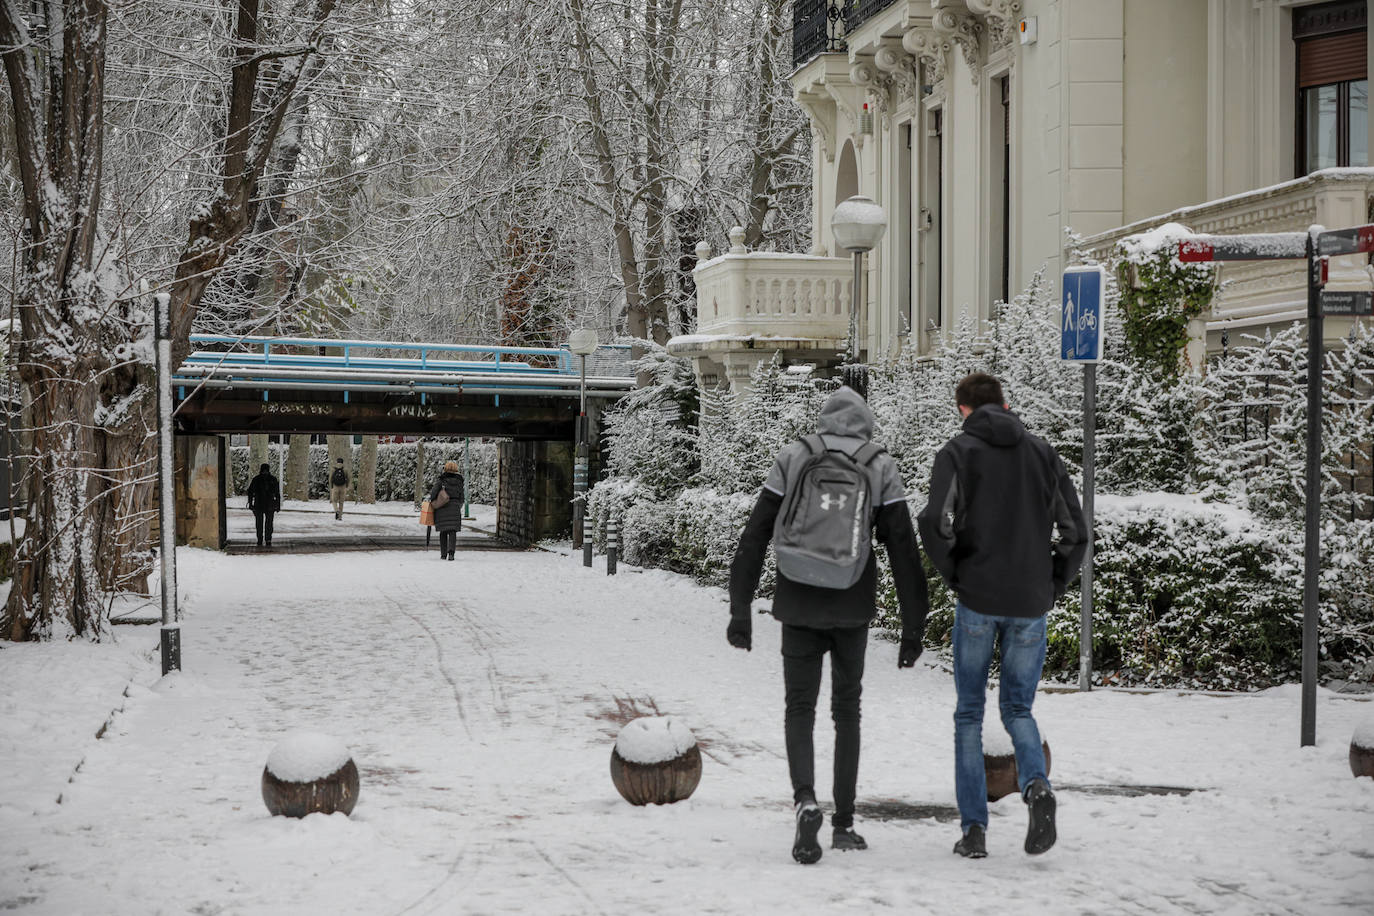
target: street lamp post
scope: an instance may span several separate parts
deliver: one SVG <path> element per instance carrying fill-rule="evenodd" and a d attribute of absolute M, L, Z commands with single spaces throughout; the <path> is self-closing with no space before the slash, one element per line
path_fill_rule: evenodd
<path fill-rule="evenodd" d="M 887 217 L 883 208 L 869 198 L 857 194 L 837 206 L 831 220 L 832 231 L 839 247 L 852 252 L 854 261 L 854 275 L 848 333 L 849 337 L 844 370 L 845 382 L 866 396 L 866 375 L 859 366 L 858 315 L 862 300 L 863 254 L 873 249 L 883 237 L 887 226 Z"/>
<path fill-rule="evenodd" d="M 583 533 L 585 510 L 585 498 L 589 483 L 589 446 L 587 440 L 586 394 L 586 357 L 597 349 L 599 343 L 596 331 L 584 328 L 573 331 L 568 338 L 569 351 L 580 357 L 580 405 L 576 433 L 576 453 L 574 475 L 574 512 L 572 538 L 572 545 L 575 550 L 580 547 L 589 552 L 591 543 L 585 539 Z M 584 563 L 590 566 L 590 556 L 585 556 Z"/>

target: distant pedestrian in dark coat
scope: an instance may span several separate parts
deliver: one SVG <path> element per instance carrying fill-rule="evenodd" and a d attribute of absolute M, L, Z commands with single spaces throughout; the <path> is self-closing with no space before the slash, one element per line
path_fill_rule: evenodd
<path fill-rule="evenodd" d="M 439 532 L 441 559 L 453 560 L 456 544 L 456 533 L 460 530 L 463 513 L 464 487 L 464 478 L 459 472 L 457 462 L 448 461 L 431 492 L 429 499 L 433 509 L 435 529 Z M 447 495 L 447 501 L 441 505 L 438 502 L 441 491 Z"/>
<path fill-rule="evenodd" d="M 248 508 L 254 512 L 257 541 L 257 546 L 271 547 L 273 531 L 273 516 L 281 507 L 280 487 L 278 479 L 270 473 L 269 464 L 263 463 L 259 472 L 250 483 L 247 493 Z"/>

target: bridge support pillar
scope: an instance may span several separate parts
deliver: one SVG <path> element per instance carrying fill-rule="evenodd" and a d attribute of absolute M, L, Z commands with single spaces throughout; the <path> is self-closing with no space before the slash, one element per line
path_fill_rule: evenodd
<path fill-rule="evenodd" d="M 178 544 L 193 547 L 221 549 L 226 541 L 226 470 L 227 449 L 223 438 L 216 435 L 177 436 L 175 443 L 176 473 L 175 479 L 177 532 Z"/>
<path fill-rule="evenodd" d="M 574 448 L 571 443 L 559 441 L 511 441 L 499 445 L 497 537 L 515 546 L 528 546 L 536 541 L 568 535 L 572 520 L 573 470 Z"/>

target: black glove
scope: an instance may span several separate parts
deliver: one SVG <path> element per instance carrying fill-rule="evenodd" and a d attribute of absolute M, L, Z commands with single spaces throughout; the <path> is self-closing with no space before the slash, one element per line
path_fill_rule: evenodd
<path fill-rule="evenodd" d="M 747 618 L 732 618 L 727 628 L 727 640 L 731 646 L 748 651 L 752 649 L 752 622 Z"/>
<path fill-rule="evenodd" d="M 912 668 L 921 655 L 923 650 L 921 638 L 911 637 L 904 637 L 900 644 L 898 663 L 899 668 Z"/>

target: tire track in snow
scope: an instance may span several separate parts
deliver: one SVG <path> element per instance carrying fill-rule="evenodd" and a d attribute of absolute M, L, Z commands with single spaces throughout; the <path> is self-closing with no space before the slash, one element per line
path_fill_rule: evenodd
<path fill-rule="evenodd" d="M 427 634 L 434 645 L 439 671 L 451 689 L 462 725 L 469 738 L 473 737 L 462 692 L 456 680 L 447 667 L 443 643 L 428 624 L 420 618 L 406 609 L 400 602 L 386 595 L 386 600 L 400 613 L 409 618 Z"/>

